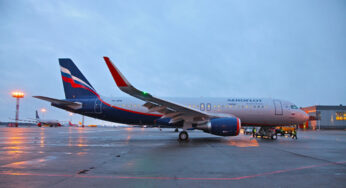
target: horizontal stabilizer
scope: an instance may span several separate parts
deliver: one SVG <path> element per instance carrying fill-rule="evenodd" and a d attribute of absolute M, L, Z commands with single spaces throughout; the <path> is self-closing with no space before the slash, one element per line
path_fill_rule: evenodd
<path fill-rule="evenodd" d="M 77 102 L 73 102 L 69 101 L 56 99 L 42 96 L 32 96 L 35 98 L 47 101 L 53 103 L 51 104 L 55 104 L 69 107 L 73 109 L 78 109 L 82 107 L 82 104 Z"/>

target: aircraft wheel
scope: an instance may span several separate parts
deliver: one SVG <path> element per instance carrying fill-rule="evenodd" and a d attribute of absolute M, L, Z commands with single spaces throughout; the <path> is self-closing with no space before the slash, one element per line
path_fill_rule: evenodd
<path fill-rule="evenodd" d="M 277 139 L 277 135 L 275 134 L 271 136 L 271 139 L 276 140 Z"/>
<path fill-rule="evenodd" d="M 180 131 L 179 137 L 179 141 L 187 141 L 189 137 L 187 132 L 186 131 L 182 131 L 181 133 Z"/>

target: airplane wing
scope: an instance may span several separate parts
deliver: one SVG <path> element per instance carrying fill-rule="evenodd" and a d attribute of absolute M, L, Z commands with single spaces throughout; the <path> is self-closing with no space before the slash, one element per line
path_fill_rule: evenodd
<path fill-rule="evenodd" d="M 67 106 L 73 109 L 78 109 L 82 107 L 82 104 L 77 102 L 73 102 L 69 101 L 56 99 L 48 97 L 40 96 L 34 96 L 32 97 L 47 101 L 52 102 L 50 103 L 64 106 Z"/>
<path fill-rule="evenodd" d="M 163 114 L 162 118 L 171 118 L 171 123 L 179 122 L 179 121 L 183 120 L 195 123 L 202 123 L 210 119 L 210 118 L 219 117 L 219 116 L 212 115 L 205 112 L 200 111 L 196 109 L 190 108 L 180 104 L 165 100 L 155 97 L 148 93 L 143 91 L 139 90 L 130 84 L 129 82 L 118 69 L 111 61 L 108 57 L 104 57 L 104 59 L 113 77 L 113 78 L 120 90 L 132 96 L 147 102 L 143 105 L 149 109 L 149 112 L 157 112 Z"/>

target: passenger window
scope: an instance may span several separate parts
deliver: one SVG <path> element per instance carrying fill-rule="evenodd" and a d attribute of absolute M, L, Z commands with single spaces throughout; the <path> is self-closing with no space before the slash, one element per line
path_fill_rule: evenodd
<path fill-rule="evenodd" d="M 207 103 L 207 111 L 210 111 L 211 109 L 211 104 L 209 103 Z"/>

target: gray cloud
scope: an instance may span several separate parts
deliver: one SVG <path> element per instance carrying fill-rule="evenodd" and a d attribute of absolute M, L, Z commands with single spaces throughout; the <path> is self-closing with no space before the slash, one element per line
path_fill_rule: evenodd
<path fill-rule="evenodd" d="M 23 117 L 32 116 L 34 110 L 41 107 L 48 107 L 47 103 L 31 99 L 29 95 L 43 95 L 60 98 L 64 97 L 57 58 L 62 57 L 72 58 L 96 89 L 103 95 L 116 96 L 125 96 L 115 86 L 107 69 L 102 60 L 102 56 L 110 56 L 133 84 L 158 96 L 212 96 L 277 97 L 295 102 L 300 106 L 320 104 L 345 104 L 346 98 L 345 76 L 346 62 L 346 3 L 342 1 L 216 1 L 101 1 L 97 3 L 93 1 L 45 1 L 2 1 L 0 5 L 0 67 L 2 71 L 0 102 L 0 120 L 5 120 L 14 115 L 14 101 L 9 94 L 13 89 L 22 88 L 28 95 L 23 101 Z M 47 117 L 69 118 L 66 112 L 49 107 L 51 113 L 47 113 Z"/>

